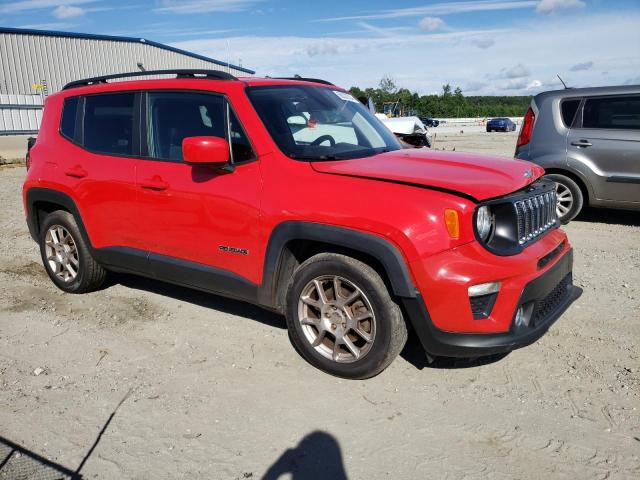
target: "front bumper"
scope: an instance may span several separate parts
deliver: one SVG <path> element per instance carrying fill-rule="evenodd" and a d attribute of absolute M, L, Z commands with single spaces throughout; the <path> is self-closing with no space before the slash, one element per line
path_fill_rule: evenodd
<path fill-rule="evenodd" d="M 464 357 L 474 357 L 510 351 L 533 343 L 546 333 L 549 328 L 581 294 L 582 290 L 572 285 L 573 252 L 569 247 L 556 262 L 543 273 L 527 283 L 521 291 L 516 306 L 512 311 L 509 331 L 498 333 L 458 333 L 443 331 L 435 326 L 421 296 L 403 299 L 403 305 L 423 346 L 428 353 L 435 356 Z M 519 306 L 525 306 L 529 313 L 529 323 L 516 325 L 515 318 Z"/>

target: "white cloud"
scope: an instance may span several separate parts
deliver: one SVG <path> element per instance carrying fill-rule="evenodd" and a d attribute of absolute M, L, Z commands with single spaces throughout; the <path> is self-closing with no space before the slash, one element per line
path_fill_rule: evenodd
<path fill-rule="evenodd" d="M 93 3 L 97 0 L 24 0 L 20 1 L 12 2 L 0 5 L 0 13 L 8 14 L 13 13 L 18 13 L 26 11 L 54 8 L 62 6 L 82 5 L 83 4 Z"/>
<path fill-rule="evenodd" d="M 67 19 L 76 18 L 84 15 L 85 11 L 81 7 L 65 5 L 59 5 L 53 12 L 53 16 L 59 19 Z"/>
<path fill-rule="evenodd" d="M 465 84 L 463 90 L 465 94 L 479 91 L 486 87 L 488 83 L 482 82 L 480 82 L 472 81 Z"/>
<path fill-rule="evenodd" d="M 479 48 L 483 49 L 487 49 L 494 45 L 496 41 L 492 38 L 487 36 L 485 37 L 480 37 L 472 39 L 471 42 Z"/>
<path fill-rule="evenodd" d="M 383 37 L 389 37 L 397 35 L 400 32 L 406 31 L 412 29 L 409 27 L 378 27 L 370 24 L 366 22 L 358 22 L 358 24 L 365 31 L 371 32 Z M 358 31 L 357 33 L 363 33 Z"/>
<path fill-rule="evenodd" d="M 429 32 L 437 30 L 443 27 L 445 23 L 441 18 L 437 17 L 424 17 L 418 24 L 421 29 Z"/>
<path fill-rule="evenodd" d="M 162 0 L 159 7 L 153 10 L 157 12 L 181 14 L 209 13 L 212 12 L 236 12 L 245 11 L 265 0 Z"/>
<path fill-rule="evenodd" d="M 552 13 L 561 10 L 580 9 L 586 6 L 584 0 L 542 0 L 537 4 L 536 10 L 541 13 Z"/>
<path fill-rule="evenodd" d="M 516 79 L 526 77 L 530 75 L 530 71 L 526 66 L 520 63 L 508 69 L 503 69 L 501 73 L 503 77 L 511 79 Z"/>
<path fill-rule="evenodd" d="M 259 75 L 285 76 L 297 73 L 327 79 L 343 86 L 376 87 L 384 72 L 393 75 L 399 86 L 425 93 L 441 90 L 441 84 L 461 85 L 465 92 L 475 88 L 474 94 L 501 94 L 507 86 L 509 94 L 530 94 L 546 89 L 558 87 L 555 75 L 560 74 L 571 86 L 577 86 L 572 80 L 569 69 L 579 59 L 587 58 L 594 63 L 594 68 L 580 72 L 580 85 L 622 84 L 625 80 L 636 77 L 640 68 L 640 58 L 637 54 L 638 28 L 640 12 L 627 12 L 623 17 L 619 13 L 580 15 L 573 20 L 569 32 L 565 17 L 533 17 L 529 23 L 512 29 L 436 32 L 429 34 L 411 31 L 387 37 L 371 36 L 369 32 L 354 33 L 350 36 L 292 36 L 280 37 L 258 36 L 236 36 L 229 39 L 232 59 L 242 58 L 243 65 L 256 70 Z M 221 59 L 227 58 L 227 38 L 208 38 L 172 43 L 177 47 Z M 480 38 L 492 38 L 497 40 L 487 51 L 474 46 Z M 535 35 L 535 48 L 513 48 Z M 416 61 L 416 52 L 424 54 L 423 61 Z M 609 71 L 609 76 L 602 76 L 600 71 Z M 609 46 L 617 45 L 614 53 Z M 536 80 L 542 83 L 538 88 Z"/>
<path fill-rule="evenodd" d="M 573 65 L 570 69 L 570 71 L 584 71 L 589 70 L 593 67 L 594 63 L 591 61 L 587 61 L 589 62 L 580 63 Z"/>
<path fill-rule="evenodd" d="M 317 20 L 322 22 L 329 21 L 356 20 L 365 20 L 395 18 L 430 15 L 442 15 L 480 11 L 487 11 L 506 10 L 536 7 L 538 0 L 532 0 L 509 1 L 499 0 L 467 0 L 465 1 L 456 1 L 435 3 L 429 6 L 382 10 L 380 13 L 365 13 L 358 15 L 326 18 Z"/>
<path fill-rule="evenodd" d="M 530 82 L 525 78 L 515 78 L 505 82 L 501 83 L 497 86 L 502 90 L 521 90 L 529 88 Z"/>

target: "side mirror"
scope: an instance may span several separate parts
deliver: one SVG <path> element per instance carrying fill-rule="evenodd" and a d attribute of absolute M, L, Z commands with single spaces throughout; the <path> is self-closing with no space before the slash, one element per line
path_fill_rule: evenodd
<path fill-rule="evenodd" d="M 207 165 L 216 168 L 221 168 L 227 166 L 229 161 L 229 144 L 225 139 L 211 136 L 199 136 L 197 137 L 188 137 L 183 139 L 182 146 L 183 159 L 185 163 L 193 165 Z"/>

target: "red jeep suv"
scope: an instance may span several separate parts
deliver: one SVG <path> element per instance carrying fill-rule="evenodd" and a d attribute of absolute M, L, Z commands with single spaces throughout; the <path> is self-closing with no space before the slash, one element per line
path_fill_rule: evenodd
<path fill-rule="evenodd" d="M 472 357 L 509 351 L 535 342 L 581 293 L 572 283 L 572 249 L 556 218 L 554 185 L 540 179 L 544 169 L 525 161 L 419 149 L 402 150 L 393 134 L 345 90 L 318 79 L 235 78 L 223 72 L 178 70 L 113 75 L 74 82 L 47 99 L 40 134 L 31 150 L 23 195 L 29 231 L 39 244 L 43 263 L 54 284 L 66 292 L 81 293 L 100 288 L 108 271 L 133 273 L 250 302 L 285 315 L 291 340 L 306 361 L 329 373 L 348 378 L 368 378 L 382 371 L 401 351 L 411 327 L 430 356 Z M 130 79 L 139 74 L 155 79 Z"/>

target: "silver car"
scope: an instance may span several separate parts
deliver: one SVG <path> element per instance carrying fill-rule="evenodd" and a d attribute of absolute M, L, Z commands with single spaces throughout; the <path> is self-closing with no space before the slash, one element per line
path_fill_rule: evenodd
<path fill-rule="evenodd" d="M 640 210 L 640 85 L 629 86 L 570 89 L 540 93 L 534 97 L 525 117 L 517 143 L 515 157 L 533 162 L 545 168 L 547 177 L 557 183 L 558 215 L 563 223 L 567 223 L 577 215 L 584 205 L 599 207 Z"/>

